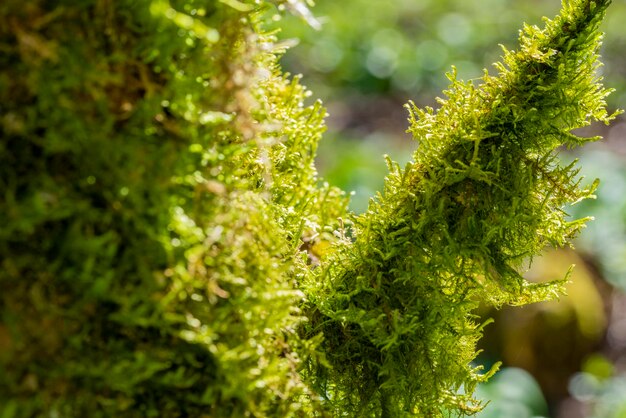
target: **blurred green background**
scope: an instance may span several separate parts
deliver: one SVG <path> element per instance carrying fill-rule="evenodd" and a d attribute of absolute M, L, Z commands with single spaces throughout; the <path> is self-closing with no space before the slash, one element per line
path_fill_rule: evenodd
<path fill-rule="evenodd" d="M 307 25 L 295 16 L 276 17 L 276 26 L 282 28 L 278 38 L 292 46 L 282 60 L 283 69 L 293 74 L 303 74 L 303 81 L 327 106 L 329 131 L 320 145 L 317 163 L 321 176 L 327 181 L 353 193 L 351 207 L 356 213 L 366 210 L 369 199 L 381 188 L 387 171 L 383 156 L 387 154 L 400 163 L 408 161 L 416 145 L 405 131 L 408 125 L 404 104 L 411 100 L 422 106 L 435 106 L 435 99 L 447 85 L 445 74 L 454 64 L 461 79 L 478 79 L 501 55 L 499 44 L 515 49 L 519 27 L 524 23 L 542 25 L 542 16 L 552 17 L 560 7 L 559 0 L 390 0 L 383 2 L 364 0 L 318 0 Z M 531 280 L 546 280 L 562 278 L 570 265 L 577 264 L 567 295 L 561 301 L 481 313 L 486 317 L 494 317 L 497 322 L 487 327 L 479 361 L 487 365 L 499 360 L 504 362 L 502 371 L 480 389 L 477 396 L 493 400 L 479 416 L 483 418 L 626 418 L 626 118 L 620 117 L 609 126 L 593 126 L 585 129 L 585 134 L 604 136 L 604 140 L 580 150 L 562 151 L 562 160 L 580 159 L 585 180 L 602 179 L 596 199 L 566 209 L 574 216 L 595 216 L 575 245 L 576 250 L 547 251 L 543 257 L 535 261 L 526 276 Z M 610 109 L 626 108 L 626 0 L 614 0 L 603 27 L 606 35 L 602 51 L 605 83 L 617 90 L 608 100 Z"/>

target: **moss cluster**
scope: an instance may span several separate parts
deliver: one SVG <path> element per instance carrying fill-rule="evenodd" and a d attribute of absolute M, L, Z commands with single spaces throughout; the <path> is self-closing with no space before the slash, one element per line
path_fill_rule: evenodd
<path fill-rule="evenodd" d="M 540 29 L 525 27 L 520 52 L 506 52 L 498 77 L 486 75 L 480 86 L 455 80 L 439 110 L 411 108 L 411 130 L 420 144 L 412 163 L 402 169 L 392 162 L 384 191 L 359 218 L 348 214 L 344 193 L 318 181 L 312 159 L 324 128 L 322 104 L 303 105 L 309 93 L 276 65 L 282 50 L 262 23 L 285 7 L 314 22 L 301 0 L 134 0 L 28 1 L 4 0 L 0 5 L 0 268 L 0 416 L 8 418 L 42 416 L 89 417 L 438 416 L 471 414 L 481 407 L 471 396 L 476 383 L 489 377 L 470 365 L 481 330 L 472 313 L 479 302 L 524 304 L 558 295 L 559 284 L 527 285 L 516 268 L 547 245 L 564 245 L 584 222 L 567 220 L 563 205 L 592 195 L 593 189 L 579 189 L 575 168 L 556 165 L 555 148 L 586 142 L 569 131 L 593 120 L 609 121 L 603 106 L 606 94 L 597 77 L 598 24 L 609 1 L 566 1 L 561 15 Z"/>
<path fill-rule="evenodd" d="M 295 331 L 302 318 L 298 308 L 302 295 L 295 282 L 309 264 L 300 239 L 323 234 L 345 210 L 345 199 L 338 190 L 317 186 L 312 160 L 323 128 L 324 111 L 319 104 L 303 106 L 307 91 L 278 71 L 275 39 L 260 27 L 263 17 L 277 8 L 272 2 L 140 1 L 9 1 L 0 4 L 0 133 L 0 417 L 54 416 L 73 417 L 150 416 L 309 416 L 316 407 L 298 371 L 301 357 L 312 343 L 300 341 Z"/>
<path fill-rule="evenodd" d="M 314 382 L 337 411 L 357 409 L 357 416 L 432 416 L 471 414 L 482 406 L 471 397 L 477 383 L 486 380 L 495 370 L 484 373 L 472 364 L 483 325 L 472 314 L 479 303 L 520 305 L 556 297 L 561 293 L 563 280 L 540 285 L 525 282 L 518 270 L 547 245 L 562 246 L 580 230 L 586 219 L 569 219 L 564 207 L 591 196 L 595 187 L 580 187 L 575 166 L 558 166 L 558 147 L 578 145 L 598 138 L 580 138 L 570 132 L 595 120 L 609 123 L 604 100 L 609 92 L 599 84 L 597 52 L 600 39 L 598 26 L 609 1 L 566 1 L 559 17 L 545 22 L 545 29 L 526 26 L 520 34 L 520 51 L 505 51 L 496 76 L 485 74 L 480 85 L 457 80 L 454 73 L 448 74 L 452 84 L 438 110 L 409 107 L 412 121 L 409 130 L 420 144 L 411 163 L 402 168 L 391 162 L 384 192 L 372 201 L 367 212 L 355 218 L 352 232 L 354 239 L 338 245 L 323 265 L 316 279 L 305 286 L 311 319 L 310 333 L 322 332 L 326 337 L 323 349 L 331 367 L 317 367 Z"/>

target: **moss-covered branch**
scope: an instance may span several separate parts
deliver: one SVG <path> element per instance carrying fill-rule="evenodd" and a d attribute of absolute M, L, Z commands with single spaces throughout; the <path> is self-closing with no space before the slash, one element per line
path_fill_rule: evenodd
<path fill-rule="evenodd" d="M 565 206 L 592 196 L 595 187 L 580 187 L 575 165 L 559 166 L 557 156 L 558 147 L 579 145 L 596 138 L 581 138 L 570 132 L 595 120 L 609 122 L 604 100 L 609 91 L 600 85 L 597 50 L 600 42 L 599 24 L 610 1 L 564 1 L 561 13 L 553 20 L 546 20 L 544 30 L 534 26 L 524 26 L 518 51 L 504 51 L 503 61 L 496 65 L 498 76 L 485 74 L 480 85 L 457 80 L 453 71 L 449 76 L 452 83 L 438 110 L 410 107 L 410 131 L 419 143 L 413 162 L 402 168 L 391 162 L 384 193 L 372 201 L 367 212 L 355 219 L 351 232 L 355 239 L 338 244 L 306 287 L 310 323 L 307 332 L 326 336 L 323 351 L 330 367 L 312 366 L 312 380 L 336 411 L 359 411 L 353 416 L 441 416 L 450 413 L 470 414 L 481 407 L 471 396 L 476 384 L 490 375 L 471 365 L 482 326 L 472 313 L 480 301 L 495 304 L 524 304 L 556 297 L 561 293 L 563 281 L 541 284 L 527 283 L 517 270 L 547 245 L 564 246 L 584 225 L 585 219 L 569 220 Z"/>

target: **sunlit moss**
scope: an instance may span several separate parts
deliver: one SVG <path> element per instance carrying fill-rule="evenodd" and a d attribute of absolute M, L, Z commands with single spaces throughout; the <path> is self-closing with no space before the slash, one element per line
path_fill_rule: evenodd
<path fill-rule="evenodd" d="M 564 3 L 562 13 L 542 28 L 526 26 L 521 33 L 519 51 L 505 51 L 496 76 L 485 74 L 480 85 L 457 80 L 454 71 L 449 75 L 451 85 L 437 110 L 410 105 L 410 131 L 419 143 L 413 161 L 403 168 L 390 161 L 384 192 L 371 202 L 367 212 L 355 218 L 350 231 L 354 239 L 337 244 L 314 279 L 306 284 L 311 334 L 322 333 L 327 337 L 321 350 L 331 367 L 316 366 L 313 382 L 337 411 L 359 411 L 353 416 L 439 416 L 471 414 L 482 406 L 471 397 L 475 386 L 492 374 L 471 366 L 482 326 L 472 314 L 478 303 L 522 305 L 559 296 L 564 281 L 536 284 L 525 281 L 517 270 L 546 246 L 564 246 L 584 225 L 586 219 L 569 219 L 566 206 L 593 196 L 595 186 L 580 188 L 575 165 L 559 166 L 556 156 L 560 146 L 576 146 L 598 138 L 580 138 L 570 132 L 595 120 L 608 123 L 611 118 L 605 111 L 605 98 L 610 92 L 599 84 L 597 53 L 600 37 L 597 27 L 609 1 L 573 1 Z"/>

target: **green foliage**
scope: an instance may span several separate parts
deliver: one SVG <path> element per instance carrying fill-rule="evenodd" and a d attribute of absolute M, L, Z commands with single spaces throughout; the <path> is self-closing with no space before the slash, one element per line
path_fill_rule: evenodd
<path fill-rule="evenodd" d="M 489 377 L 470 365 L 476 354 L 475 345 L 483 327 L 471 316 L 480 301 L 499 306 L 506 303 L 520 305 L 556 297 L 562 290 L 562 280 L 546 284 L 528 284 L 517 271 L 547 245 L 563 246 L 581 229 L 586 219 L 570 220 L 563 207 L 592 196 L 595 186 L 580 188 L 575 165 L 558 166 L 555 152 L 561 145 L 574 146 L 598 138 L 580 138 L 570 132 L 595 120 L 609 122 L 604 100 L 609 92 L 600 85 L 597 70 L 598 26 L 609 1 L 565 1 L 561 14 L 543 28 L 525 26 L 520 36 L 520 51 L 506 51 L 497 76 L 484 75 L 481 86 L 457 80 L 454 72 L 449 75 L 452 84 L 438 111 L 411 106 L 411 131 L 419 144 L 413 160 L 403 169 L 391 162 L 384 193 L 371 203 L 367 212 L 355 218 L 352 232 L 354 239 L 340 243 L 322 267 L 319 278 L 306 284 L 311 321 L 309 331 L 326 335 L 323 350 L 331 367 L 315 369 L 315 384 L 337 411 L 357 409 L 357 416 L 435 416 L 471 413 L 481 406 L 470 397 L 477 383 Z"/>
<path fill-rule="evenodd" d="M 0 5 L 0 272 L 0 417 L 287 416 L 440 416 L 472 413 L 481 407 L 471 396 L 476 384 L 489 377 L 470 365 L 481 330 L 472 313 L 479 302 L 522 304 L 558 295 L 560 284 L 529 285 L 515 269 L 547 244 L 563 245 L 584 223 L 568 220 L 563 205 L 592 195 L 593 189 L 579 189 L 574 166 L 557 167 L 554 158 L 555 147 L 585 142 L 568 132 L 594 119 L 608 121 L 603 105 L 607 91 L 597 84 L 597 26 L 609 1 L 572 0 L 546 29 L 526 28 L 520 52 L 506 52 L 498 77 L 485 76 L 480 87 L 451 78 L 453 84 L 439 110 L 412 108 L 411 131 L 420 143 L 413 160 L 403 169 L 391 161 L 385 190 L 363 215 L 351 219 L 343 192 L 318 182 L 313 162 L 326 113 L 318 101 L 306 107 L 307 90 L 281 72 L 276 62 L 283 49 L 261 24 L 283 7 L 316 24 L 301 1 L 100 0 L 5 2 Z"/>

